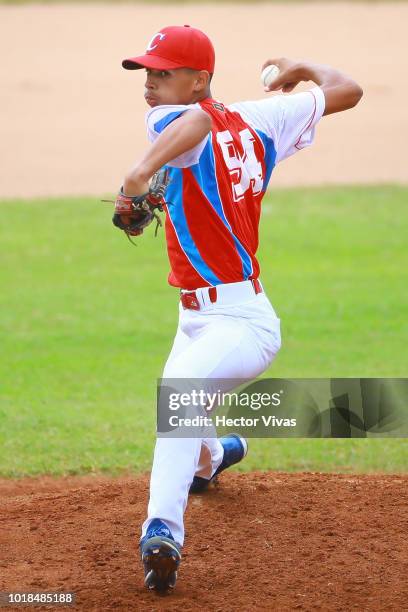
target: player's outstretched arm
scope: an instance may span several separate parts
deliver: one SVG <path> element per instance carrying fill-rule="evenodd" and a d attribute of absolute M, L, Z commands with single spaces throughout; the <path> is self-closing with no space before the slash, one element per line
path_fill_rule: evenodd
<path fill-rule="evenodd" d="M 199 144 L 211 130 L 212 124 L 210 116 L 201 109 L 193 109 L 186 112 L 180 117 L 174 120 L 160 135 L 145 154 L 141 161 L 137 163 L 125 177 L 123 188 L 125 194 L 131 196 L 142 194 L 148 191 L 148 181 L 156 171 L 169 162 Z"/>
<path fill-rule="evenodd" d="M 285 58 L 267 60 L 264 64 L 263 68 L 271 64 L 277 65 L 280 70 L 278 77 L 273 81 L 269 87 L 265 88 L 266 91 L 276 91 L 281 90 L 286 93 L 292 91 L 300 81 L 312 81 L 321 87 L 325 96 L 325 110 L 323 114 L 327 115 L 346 110 L 356 106 L 363 94 L 362 88 L 351 78 L 338 70 L 326 65 L 317 64 L 310 62 L 298 62 Z"/>

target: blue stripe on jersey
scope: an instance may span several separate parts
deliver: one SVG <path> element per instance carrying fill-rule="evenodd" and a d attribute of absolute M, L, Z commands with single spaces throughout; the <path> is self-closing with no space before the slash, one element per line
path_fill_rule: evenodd
<path fill-rule="evenodd" d="M 274 144 L 273 140 L 260 130 L 256 129 L 255 130 L 260 139 L 261 139 L 264 146 L 265 154 L 265 159 L 264 157 L 266 171 L 263 186 L 263 191 L 266 191 L 273 169 L 275 165 L 277 153 Z"/>
<path fill-rule="evenodd" d="M 158 133 L 160 134 L 170 123 L 181 115 L 185 112 L 184 108 L 183 110 L 173 112 L 168 114 L 164 117 L 154 124 L 154 130 Z"/>
<path fill-rule="evenodd" d="M 193 240 L 188 226 L 184 212 L 182 198 L 183 192 L 182 169 L 167 166 L 170 174 L 170 183 L 166 192 L 166 201 L 169 215 L 175 230 L 182 249 L 193 267 L 204 280 L 211 285 L 216 285 L 222 282 L 213 272 L 204 261 Z"/>
<path fill-rule="evenodd" d="M 190 168 L 202 191 L 232 236 L 243 266 L 243 277 L 245 281 L 253 273 L 251 258 L 239 240 L 234 234 L 230 225 L 224 213 L 217 186 L 216 179 L 215 161 L 212 146 L 212 140 L 209 139 L 200 157 L 199 164 L 190 167 Z"/>

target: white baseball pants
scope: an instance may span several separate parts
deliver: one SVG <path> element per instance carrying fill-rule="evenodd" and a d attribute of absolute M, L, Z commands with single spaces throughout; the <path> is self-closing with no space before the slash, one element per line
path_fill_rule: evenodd
<path fill-rule="evenodd" d="M 190 378 L 206 380 L 211 389 L 211 379 L 233 379 L 250 380 L 257 377 L 271 364 L 281 345 L 280 321 L 264 292 L 256 294 L 250 281 L 217 286 L 217 302 L 211 303 L 207 288 L 197 289 L 196 293 L 201 309 L 197 310 L 184 309 L 180 303 L 178 328 L 172 348 L 164 369 L 163 378 L 172 379 Z M 184 538 L 183 516 L 187 503 L 189 488 L 195 474 L 209 479 L 223 459 L 223 447 L 216 437 L 200 438 L 169 438 L 157 438 L 151 475 L 148 516 L 142 527 L 142 538 L 151 520 L 157 517 L 168 525 L 176 542 L 183 546 Z"/>

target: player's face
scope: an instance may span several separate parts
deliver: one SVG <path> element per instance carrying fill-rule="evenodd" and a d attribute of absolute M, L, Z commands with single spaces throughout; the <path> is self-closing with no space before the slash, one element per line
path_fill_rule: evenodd
<path fill-rule="evenodd" d="M 200 73 L 187 69 L 182 68 L 171 70 L 161 70 L 146 69 L 145 93 L 144 96 L 148 105 L 152 107 L 165 104 L 167 105 L 176 104 L 189 104 L 196 101 L 197 97 L 202 89 L 202 84 L 199 77 Z"/>

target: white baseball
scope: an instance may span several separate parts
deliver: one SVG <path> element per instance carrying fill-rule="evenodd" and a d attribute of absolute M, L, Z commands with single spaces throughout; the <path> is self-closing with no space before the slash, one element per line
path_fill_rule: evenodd
<path fill-rule="evenodd" d="M 272 65 L 268 65 L 262 72 L 261 77 L 262 84 L 266 87 L 269 87 L 272 83 L 278 76 L 280 71 L 279 70 L 278 66 L 271 64 Z"/>

